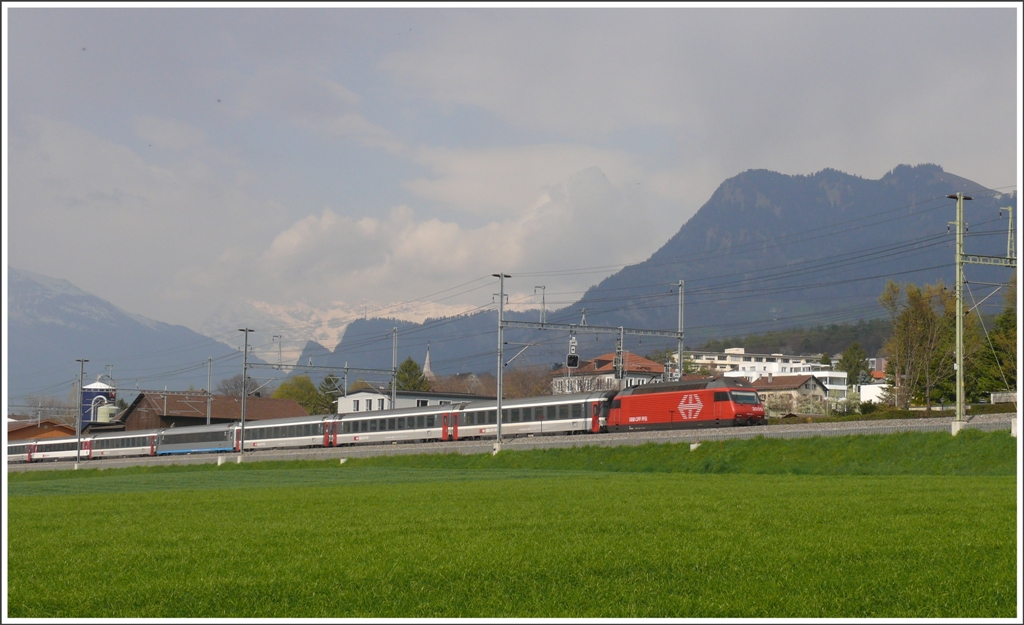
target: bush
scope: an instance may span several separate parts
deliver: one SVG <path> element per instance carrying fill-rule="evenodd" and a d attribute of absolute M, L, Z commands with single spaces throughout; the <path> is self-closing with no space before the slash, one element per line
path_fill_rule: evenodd
<path fill-rule="evenodd" d="M 860 405 L 860 414 L 869 414 L 877 410 L 877 405 L 873 402 L 867 401 L 869 402 L 862 402 Z"/>

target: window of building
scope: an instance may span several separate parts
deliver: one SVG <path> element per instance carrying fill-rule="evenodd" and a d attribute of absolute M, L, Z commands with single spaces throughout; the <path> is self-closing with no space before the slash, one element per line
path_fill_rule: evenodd
<path fill-rule="evenodd" d="M 360 404 L 360 400 L 353 400 L 353 411 L 358 413 Z"/>
<path fill-rule="evenodd" d="M 428 404 L 427 400 L 416 400 L 416 406 L 419 407 L 427 406 Z"/>
<path fill-rule="evenodd" d="M 385 400 L 381 397 L 378 401 L 378 409 L 380 410 L 384 410 L 384 406 Z"/>

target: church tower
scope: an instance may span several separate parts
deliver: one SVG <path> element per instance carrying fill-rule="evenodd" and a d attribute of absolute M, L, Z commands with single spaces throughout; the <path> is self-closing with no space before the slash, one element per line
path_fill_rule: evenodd
<path fill-rule="evenodd" d="M 422 371 L 424 377 L 429 381 L 433 382 L 436 378 L 435 374 L 431 371 L 430 363 L 429 342 L 428 342 L 426 355 Z"/>

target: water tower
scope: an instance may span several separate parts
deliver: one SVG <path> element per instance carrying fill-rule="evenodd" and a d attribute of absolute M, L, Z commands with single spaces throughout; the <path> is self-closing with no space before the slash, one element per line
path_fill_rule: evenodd
<path fill-rule="evenodd" d="M 114 381 L 104 374 L 98 377 L 96 382 L 83 387 L 82 392 L 82 403 L 80 407 L 80 414 L 83 427 L 88 424 L 94 421 L 99 422 L 100 418 L 100 407 L 108 404 L 113 405 L 116 399 L 116 388 L 100 381 L 101 378 L 106 377 L 112 382 Z"/>

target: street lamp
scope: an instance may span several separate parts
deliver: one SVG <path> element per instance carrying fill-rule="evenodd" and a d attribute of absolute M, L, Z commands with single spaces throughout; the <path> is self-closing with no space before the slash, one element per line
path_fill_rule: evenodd
<path fill-rule="evenodd" d="M 244 333 L 243 362 L 242 392 L 241 413 L 240 447 L 239 448 L 240 454 L 239 459 L 244 455 L 244 438 L 246 399 L 248 393 L 247 384 L 247 365 L 248 343 L 248 333 L 255 331 L 246 327 L 238 330 Z"/>
<path fill-rule="evenodd" d="M 79 397 L 77 410 L 76 425 L 77 446 L 76 453 L 76 464 L 76 470 L 80 461 L 81 441 L 81 435 L 82 407 L 84 399 L 84 363 L 89 362 L 89 359 L 76 359 L 80 364 Z"/>

